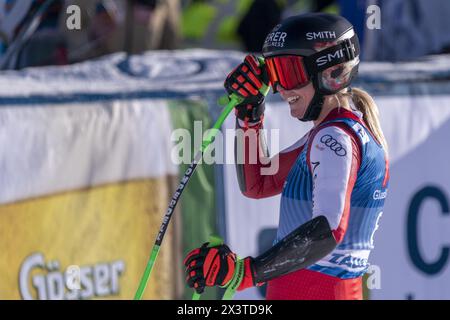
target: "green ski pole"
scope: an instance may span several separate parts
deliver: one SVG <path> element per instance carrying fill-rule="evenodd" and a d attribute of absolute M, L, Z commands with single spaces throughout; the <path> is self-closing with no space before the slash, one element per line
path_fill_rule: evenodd
<path fill-rule="evenodd" d="M 229 100 L 212 129 L 216 130 L 210 130 L 208 134 L 202 143 L 201 150 L 199 150 L 195 156 L 193 161 L 185 173 L 181 181 L 170 202 L 157 236 L 148 261 L 134 298 L 136 300 L 140 300 L 144 293 L 150 276 L 157 257 L 165 234 L 169 223 L 175 208 L 185 187 L 196 168 L 202 157 L 204 152 L 211 143 L 214 137 L 233 108 L 241 102 L 244 99 L 234 94 L 229 95 Z M 263 85 L 260 91 L 265 97 L 270 89 L 267 85 Z"/>
<path fill-rule="evenodd" d="M 175 208 L 183 191 L 201 159 L 205 150 L 211 143 L 214 137 L 233 108 L 243 100 L 234 94 L 230 96 L 230 100 L 220 115 L 213 127 L 214 130 L 210 130 L 208 134 L 202 143 L 201 150 L 199 150 L 195 156 L 193 161 L 185 173 L 169 204 L 169 205 L 158 233 L 147 264 L 134 298 L 136 300 L 140 300 L 143 295 L 156 260 L 165 234 Z"/>

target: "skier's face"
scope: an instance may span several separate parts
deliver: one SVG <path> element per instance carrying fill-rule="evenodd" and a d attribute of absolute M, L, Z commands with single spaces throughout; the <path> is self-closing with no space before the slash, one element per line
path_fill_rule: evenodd
<path fill-rule="evenodd" d="M 286 90 L 281 87 L 278 84 L 277 89 L 281 96 L 283 100 L 289 103 L 291 116 L 297 118 L 303 118 L 304 115 L 308 106 L 312 100 L 315 92 L 312 82 L 305 86 L 298 89 Z"/>

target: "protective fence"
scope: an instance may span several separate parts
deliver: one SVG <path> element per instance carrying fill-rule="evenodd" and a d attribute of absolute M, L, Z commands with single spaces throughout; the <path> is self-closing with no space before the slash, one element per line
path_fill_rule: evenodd
<path fill-rule="evenodd" d="M 204 130 L 210 126 L 220 110 L 215 101 L 224 93 L 222 85 L 226 75 L 243 57 L 243 53 L 197 50 L 168 52 L 158 52 L 126 58 L 122 53 L 73 66 L 40 68 L 0 74 L 0 299 L 53 299 L 132 298 L 136 289 L 171 194 L 187 164 L 179 164 L 173 159 L 174 147 L 179 141 L 173 137 L 174 130 L 182 128 L 194 133 L 196 119 Z M 368 281 L 371 299 L 450 298 L 450 290 L 441 284 L 450 281 L 448 249 L 450 174 L 450 153 L 447 140 L 450 134 L 450 58 L 442 56 L 407 64 L 362 64 L 358 84 L 373 95 L 380 108 L 382 126 L 389 144 L 391 181 L 384 213 L 374 238 L 375 247 L 369 260 L 372 264 Z M 233 164 L 202 165 L 198 168 L 185 192 L 162 248 L 144 298 L 169 299 L 183 297 L 182 254 L 205 241 L 211 233 L 220 233 L 240 256 L 256 255 L 271 246 L 278 221 L 279 197 L 261 200 L 246 199 L 240 193 Z M 271 94 L 268 99 L 265 126 L 272 155 L 297 140 L 311 127 L 290 117 L 287 105 Z M 224 134 L 223 159 L 233 159 L 232 135 Z M 264 288 L 254 288 L 238 294 L 237 298 L 263 298 Z M 229 116 L 224 127 L 230 129 L 234 128 L 234 116 Z M 207 297 L 215 299 L 216 293 L 212 290 Z"/>

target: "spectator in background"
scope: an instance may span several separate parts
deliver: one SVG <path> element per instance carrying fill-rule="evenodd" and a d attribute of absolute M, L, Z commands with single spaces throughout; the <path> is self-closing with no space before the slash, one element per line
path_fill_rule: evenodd
<path fill-rule="evenodd" d="M 133 8 L 133 22 L 130 27 L 134 29 L 130 33 L 132 37 L 131 53 L 139 53 L 148 50 L 171 49 L 175 49 L 179 47 L 180 36 L 179 32 L 180 16 L 180 5 L 179 0 L 131 0 Z"/>
<path fill-rule="evenodd" d="M 266 34 L 285 17 L 303 12 L 320 12 L 324 11 L 338 14 L 337 5 L 340 5 L 342 14 L 355 25 L 356 31 L 359 32 L 365 12 L 365 7 L 363 6 L 361 19 L 361 12 L 352 13 L 350 7 L 356 9 L 361 9 L 361 3 L 367 0 L 358 0 L 359 6 L 356 8 L 354 1 L 334 0 L 253 0 L 248 10 L 244 15 L 239 24 L 237 32 L 243 42 L 245 50 L 249 52 L 259 52 L 263 45 Z"/>
<path fill-rule="evenodd" d="M 246 51 L 251 52 L 260 52 L 266 36 L 273 27 L 280 22 L 283 10 L 285 6 L 284 1 L 276 0 L 254 0 L 249 9 L 240 22 L 237 32 L 243 42 Z"/>
<path fill-rule="evenodd" d="M 56 65 L 67 64 L 67 57 L 66 42 L 59 30 L 59 21 L 63 7 L 63 0 L 55 0 L 51 1 L 45 0 L 4 0 L 0 2 L 0 10 L 2 18 L 0 24 L 0 34 L 3 34 L 2 48 L 0 50 L 4 54 L 0 60 L 0 67 L 7 69 L 20 69 L 26 67 L 47 65 L 51 64 Z M 35 21 L 40 21 L 36 28 L 30 28 Z M 30 36 L 26 37 L 23 36 L 26 30 Z M 45 8 L 41 15 L 40 8 Z"/>
<path fill-rule="evenodd" d="M 69 56 L 71 62 L 88 59 L 115 52 L 122 51 L 135 54 L 148 50 L 167 49 L 174 49 L 178 47 L 179 37 L 179 19 L 180 13 L 179 0 L 110 0 L 106 1 L 80 0 L 66 0 L 66 6 L 73 4 L 80 6 L 82 13 L 82 30 L 68 30 L 62 25 L 69 43 Z"/>
<path fill-rule="evenodd" d="M 377 0 L 376 4 L 381 8 L 381 29 L 370 30 L 366 29 L 366 42 L 364 46 L 365 56 L 365 60 L 399 61 L 413 59 L 430 54 L 436 54 L 444 52 L 450 44 L 450 24 L 449 20 L 450 14 L 450 1 L 432 0 L 410 0 L 406 1 L 400 0 Z"/>
<path fill-rule="evenodd" d="M 449 20 L 450 12 L 450 1 L 433 0 L 338 0 L 340 14 L 353 24 L 363 50 L 362 60 L 371 61 L 398 61 L 416 59 L 425 55 L 443 53 L 448 52 L 450 47 L 450 24 Z M 368 18 L 367 9 L 370 5 L 377 5 L 380 9 L 381 29 L 369 29 L 366 23 Z M 321 10 L 335 1 L 331 0 L 319 0 L 317 4 L 316 10 Z"/>
<path fill-rule="evenodd" d="M 60 28 L 65 35 L 68 45 L 68 56 L 71 63 L 90 59 L 122 50 L 124 33 L 119 26 L 124 24 L 125 16 L 125 6 L 123 2 L 117 1 L 74 0 L 66 0 L 66 6 L 75 5 L 79 7 L 81 11 L 81 30 L 68 30 L 65 19 L 61 20 Z"/>

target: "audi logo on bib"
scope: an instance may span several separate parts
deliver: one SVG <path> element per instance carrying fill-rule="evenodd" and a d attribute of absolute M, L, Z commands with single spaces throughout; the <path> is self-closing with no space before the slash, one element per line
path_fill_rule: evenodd
<path fill-rule="evenodd" d="M 333 151 L 334 151 L 336 155 L 340 156 L 344 156 L 346 155 L 346 151 L 344 147 L 335 139 L 330 135 L 329 136 L 328 134 L 321 137 L 320 142 L 324 144 Z"/>

